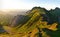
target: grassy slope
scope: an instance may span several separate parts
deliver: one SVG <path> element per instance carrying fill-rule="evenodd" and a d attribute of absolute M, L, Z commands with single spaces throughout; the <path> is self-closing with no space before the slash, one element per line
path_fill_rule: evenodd
<path fill-rule="evenodd" d="M 6 36 L 6 37 L 11 35 L 11 37 L 29 37 L 30 36 L 30 37 L 39 37 L 39 36 L 43 36 L 43 37 L 49 37 L 49 35 L 46 34 L 46 33 L 41 29 L 46 28 L 55 31 L 56 29 L 57 24 L 52 24 L 52 26 L 51 25 L 47 25 L 47 22 L 46 21 L 42 21 L 42 16 L 40 14 L 45 14 L 45 13 L 43 9 L 35 9 L 31 11 L 31 15 L 30 14 L 28 14 L 29 15 L 29 17 L 32 17 L 23 26 L 20 26 L 20 28 L 16 27 L 3 26 L 3 27 L 9 33 L 9 35 L 5 34 L 4 35 L 0 35 L 5 37 Z M 13 34 L 12 36 L 11 34 Z M 41 34 L 43 34 L 41 35 Z M 4 36 L 4 35 L 6 35 Z M 52 28 L 53 27 L 53 28 Z"/>

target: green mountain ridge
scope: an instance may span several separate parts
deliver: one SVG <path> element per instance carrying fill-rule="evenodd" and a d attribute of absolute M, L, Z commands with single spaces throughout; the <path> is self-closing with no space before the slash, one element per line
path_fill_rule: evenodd
<path fill-rule="evenodd" d="M 59 37 L 60 35 L 59 34 L 60 30 L 59 26 L 60 27 L 59 23 L 60 25 L 60 17 L 59 19 L 60 13 L 59 15 L 60 11 L 60 8 L 55 8 L 54 10 L 50 9 L 52 10 L 47 10 L 44 8 L 39 7 L 35 7 L 33 8 L 29 11 L 28 11 L 26 15 L 21 15 L 23 16 L 19 15 L 21 16 L 16 16 L 15 18 L 10 25 L 7 26 L 3 26 L 4 29 L 7 33 L 12 34 L 20 34 L 20 37 Z M 16 25 L 16 26 L 15 27 L 15 25 Z"/>

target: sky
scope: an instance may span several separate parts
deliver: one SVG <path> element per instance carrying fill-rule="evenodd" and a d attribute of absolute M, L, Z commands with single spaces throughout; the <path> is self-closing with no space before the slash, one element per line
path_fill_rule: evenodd
<path fill-rule="evenodd" d="M 36 6 L 45 7 L 43 8 L 50 9 L 54 9 L 55 7 L 59 7 L 60 9 L 60 0 L 0 0 L 0 10 L 4 10 L 15 9 L 30 9 Z"/>

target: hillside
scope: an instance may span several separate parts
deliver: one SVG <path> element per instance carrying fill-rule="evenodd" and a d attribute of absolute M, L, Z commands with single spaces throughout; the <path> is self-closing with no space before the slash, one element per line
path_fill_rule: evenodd
<path fill-rule="evenodd" d="M 27 11 L 25 15 L 18 15 L 13 18 L 11 22 L 10 20 L 11 23 L 8 25 L 2 25 L 3 29 L 8 33 L 1 34 L 3 35 L 0 35 L 6 37 L 7 36 L 8 37 L 8 36 L 13 37 L 60 37 L 60 32 L 59 34 L 60 30 L 60 24 L 59 26 L 60 22 L 60 17 L 59 19 L 60 15 L 59 12 L 60 14 L 60 8 L 50 9 L 52 10 L 47 10 L 44 8 L 39 7 L 35 7 L 31 9 L 32 10 Z M 11 35 L 12 36 L 10 36 L 10 35 Z M 5 35 L 5 36 L 4 36 L 4 35 Z"/>

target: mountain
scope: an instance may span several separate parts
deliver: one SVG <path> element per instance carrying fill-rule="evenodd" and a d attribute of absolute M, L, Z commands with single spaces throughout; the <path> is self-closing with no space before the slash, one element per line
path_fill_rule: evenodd
<path fill-rule="evenodd" d="M 50 9 L 52 10 L 47 10 L 44 8 L 39 7 L 35 7 L 31 9 L 32 10 L 27 11 L 25 15 L 18 15 L 13 18 L 10 25 L 6 26 L 3 26 L 4 30 L 10 34 L 11 34 L 12 37 L 14 34 L 15 37 L 15 35 L 21 37 L 60 37 L 60 33 L 59 35 L 60 29 L 60 24 L 59 26 L 60 22 L 59 24 L 60 17 L 59 19 L 60 15 L 59 12 L 60 14 L 60 8 Z M 57 17 L 58 17 L 58 18 L 57 19 Z M 12 35 L 12 34 L 13 34 L 13 35 Z"/>
<path fill-rule="evenodd" d="M 59 21 L 60 17 L 59 19 L 60 15 L 60 8 L 56 7 L 55 9 L 51 9 L 46 15 L 48 15 L 48 17 L 50 17 L 51 22 L 56 22 L 60 23 Z M 53 19 L 53 17 L 54 17 L 54 18 Z"/>
<path fill-rule="evenodd" d="M 17 17 L 16 15 L 12 21 L 11 20 L 11 25 L 9 26 L 14 26 L 12 27 L 17 26 L 20 24 L 25 24 L 28 20 L 30 17 L 22 15 L 17 15 Z"/>

